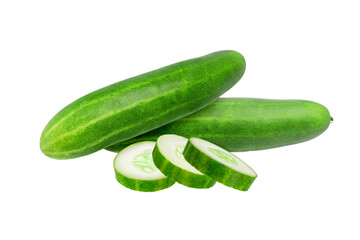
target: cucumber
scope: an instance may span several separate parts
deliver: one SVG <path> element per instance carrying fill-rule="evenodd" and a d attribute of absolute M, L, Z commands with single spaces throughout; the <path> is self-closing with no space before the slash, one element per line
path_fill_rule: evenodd
<path fill-rule="evenodd" d="M 115 158 L 114 163 L 115 175 L 118 182 L 124 186 L 133 190 L 147 192 L 152 192 L 164 189 L 172 186 L 175 182 L 164 175 L 159 171 L 154 164 L 152 157 L 152 153 L 156 142 L 145 141 L 131 145 L 119 152 Z"/>
<path fill-rule="evenodd" d="M 204 174 L 225 185 L 243 191 L 247 191 L 257 176 L 256 172 L 234 155 L 222 148 L 210 142 L 197 138 L 190 138 L 183 152 L 185 158 L 191 165 Z"/>
<path fill-rule="evenodd" d="M 312 139 L 318 136 L 328 128 L 331 118 L 328 110 L 322 105 L 314 102 L 303 100 L 279 100 L 247 98 L 220 98 L 210 105 L 195 113 L 149 132 L 128 140 L 118 143 L 107 148 L 107 150 L 117 152 L 130 144 L 140 141 L 155 141 L 160 136 L 166 134 L 175 134 L 188 138 L 193 137 L 202 138 L 233 152 L 268 149 L 278 147 L 299 143 Z"/>
<path fill-rule="evenodd" d="M 126 140 L 154 129 L 192 113 L 210 104 L 239 81 L 245 70 L 245 60 L 240 53 L 231 50 L 216 52 L 205 56 L 181 62 L 119 82 L 93 92 L 80 98 L 64 108 L 53 117 L 42 132 L 40 143 L 40 148 L 45 155 L 57 159 L 67 159 L 79 157 L 90 154 L 120 141 Z"/>
<path fill-rule="evenodd" d="M 197 188 L 210 188 L 217 182 L 212 179 L 204 175 L 193 167 L 184 159 L 183 155 L 183 151 L 187 143 L 188 139 L 177 135 L 173 135 L 172 134 L 160 136 L 157 140 L 156 145 L 153 152 L 153 160 L 156 167 L 165 175 L 171 179 L 175 181 L 188 187 Z"/>

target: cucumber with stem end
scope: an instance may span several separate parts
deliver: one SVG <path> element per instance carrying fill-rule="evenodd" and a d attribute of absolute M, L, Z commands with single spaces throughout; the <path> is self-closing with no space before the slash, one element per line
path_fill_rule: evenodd
<path fill-rule="evenodd" d="M 40 140 L 40 148 L 45 155 L 57 159 L 69 159 L 88 155 L 118 142 L 126 140 L 147 132 L 197 111 L 211 103 L 238 82 L 244 73 L 245 69 L 245 60 L 239 52 L 229 50 L 217 52 L 171 65 L 121 81 L 98 90 L 80 98 L 67 106 L 59 112 L 51 119 L 42 132 Z"/>
<path fill-rule="evenodd" d="M 232 188 L 244 191 L 247 191 L 257 176 L 254 170 L 252 169 L 241 160 L 233 154 L 222 148 L 210 142 L 197 138 L 190 138 L 183 153 L 184 157 L 191 165 L 204 174 L 221 183 Z"/>
<path fill-rule="evenodd" d="M 315 102 L 304 100 L 287 100 L 244 98 L 220 98 L 208 106 L 197 112 L 149 132 L 128 140 L 119 142 L 107 148 L 107 150 L 117 152 L 129 145 L 135 142 L 142 141 L 155 141 L 160 136 L 166 134 L 175 134 L 188 138 L 195 137 L 207 140 L 228 150 L 234 152 L 269 149 L 304 142 L 314 138 L 323 133 L 328 127 L 332 119 L 327 108 L 320 104 Z"/>
<path fill-rule="evenodd" d="M 153 159 L 154 163 L 159 170 L 165 175 L 171 179 L 179 183 L 188 187 L 197 188 L 210 188 L 217 182 L 206 175 L 204 175 L 193 167 L 184 159 L 183 155 L 183 151 L 187 143 L 188 139 L 177 135 L 170 135 L 163 135 L 158 138 L 153 153 Z"/>
<path fill-rule="evenodd" d="M 133 190 L 147 192 L 152 192 L 161 190 L 172 186 L 175 182 L 161 173 L 156 167 L 153 162 L 152 155 L 153 150 L 156 143 L 157 142 L 145 141 L 131 145 L 119 152 L 115 158 L 114 163 L 115 175 L 118 182 L 124 186 Z"/>

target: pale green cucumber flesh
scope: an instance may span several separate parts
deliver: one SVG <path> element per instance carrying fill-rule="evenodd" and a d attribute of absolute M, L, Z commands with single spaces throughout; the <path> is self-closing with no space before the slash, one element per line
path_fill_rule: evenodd
<path fill-rule="evenodd" d="M 222 148 L 210 142 L 197 138 L 190 138 L 183 153 L 185 158 L 191 165 L 204 174 L 225 185 L 238 190 L 247 191 L 257 176 L 254 170 L 233 154 Z"/>
<path fill-rule="evenodd" d="M 184 159 L 183 155 L 183 151 L 187 143 L 188 139 L 177 135 L 163 135 L 158 138 L 156 144 L 155 148 L 153 152 L 153 159 L 156 166 L 162 173 L 171 179 L 179 183 L 188 187 L 197 188 L 210 188 L 217 182 L 205 175 L 204 175 L 193 167 Z"/>
<path fill-rule="evenodd" d="M 322 105 L 314 102 L 303 100 L 282 100 L 266 99 L 244 98 L 220 98 L 210 105 L 195 113 L 149 132 L 128 140 L 120 142 L 107 148 L 107 150 L 117 152 L 130 144 L 140 141 L 155 141 L 160 136 L 166 134 L 175 134 L 188 138 L 193 137 L 202 138 L 233 152 L 237 152 L 267 149 L 300 143 L 317 137 L 327 129 L 330 123 L 331 118 L 328 110 Z"/>
<path fill-rule="evenodd" d="M 136 143 L 124 149 L 118 153 L 114 160 L 114 164 L 115 176 L 118 182 L 124 186 L 133 190 L 147 192 L 152 192 L 161 190 L 172 186 L 175 182 L 164 175 L 159 171 L 154 164 L 152 157 L 152 152 L 156 143 L 149 141 L 147 142 L 145 141 L 143 142 Z"/>
<path fill-rule="evenodd" d="M 245 70 L 245 61 L 242 55 L 234 51 L 220 51 L 205 56 L 188 60 L 174 64 L 134 77 L 116 83 L 93 92 L 80 98 L 64 108 L 53 117 L 42 132 L 40 143 L 40 148 L 45 155 L 57 159 L 68 159 L 87 155 L 109 146 L 117 142 L 126 140 L 147 132 L 197 111 L 211 103 L 238 82 Z"/>

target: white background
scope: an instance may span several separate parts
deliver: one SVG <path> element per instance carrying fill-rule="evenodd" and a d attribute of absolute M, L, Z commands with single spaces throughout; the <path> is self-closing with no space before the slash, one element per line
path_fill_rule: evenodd
<path fill-rule="evenodd" d="M 357 1 L 255 1 L 75 1 L 30 1 L 2 0 L 0 4 L 0 68 L 1 92 L 0 229 L 1 239 L 265 239 L 360 239 L 360 207 L 359 107 L 360 17 Z M 236 153 L 258 172 L 258 177 L 248 192 L 237 191 L 219 184 L 208 190 L 191 189 L 177 184 L 166 190 L 154 193 L 135 192 L 121 186 L 115 179 L 112 164 L 115 154 L 104 150 L 88 156 L 71 160 L 53 160 L 42 154 L 39 148 L 40 134 L 45 125 L 56 112 L 80 96 L 120 80 L 176 62 L 225 49 L 231 49 L 241 52 L 247 60 L 247 70 L 241 81 L 223 96 L 232 97 L 249 97 L 311 100 L 326 105 L 335 120 L 326 132 L 317 138 L 306 143 L 264 151 Z"/>

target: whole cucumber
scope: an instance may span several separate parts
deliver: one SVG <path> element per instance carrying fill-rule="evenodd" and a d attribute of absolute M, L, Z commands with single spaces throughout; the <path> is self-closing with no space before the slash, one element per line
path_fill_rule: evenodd
<path fill-rule="evenodd" d="M 245 60 L 239 52 L 229 50 L 216 52 L 205 56 L 177 63 L 134 77 L 113 84 L 84 96 L 64 108 L 53 117 L 42 132 L 40 143 L 40 148 L 45 155 L 57 159 L 68 159 L 87 155 L 109 146 L 117 142 L 129 139 L 154 129 L 197 111 L 211 103 L 238 82 L 245 70 Z"/>
<path fill-rule="evenodd" d="M 220 98 L 210 105 L 195 113 L 159 128 L 126 141 L 120 142 L 107 148 L 107 150 L 117 152 L 129 145 L 135 142 L 144 141 L 155 141 L 160 136 L 166 134 L 174 134 L 183 136 L 187 138 L 195 137 L 204 139 L 222 147 L 229 151 L 236 152 L 267 149 L 299 143 L 312 139 L 324 132 L 328 127 L 331 120 L 329 112 L 323 105 L 314 102 L 303 100 L 278 100 L 246 98 Z"/>

